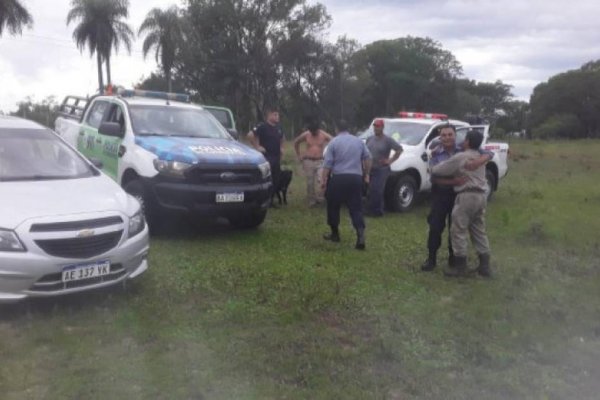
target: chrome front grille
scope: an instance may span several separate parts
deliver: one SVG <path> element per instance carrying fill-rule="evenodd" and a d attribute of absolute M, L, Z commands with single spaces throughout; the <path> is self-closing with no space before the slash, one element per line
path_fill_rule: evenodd
<path fill-rule="evenodd" d="M 75 231 L 89 229 L 93 229 L 111 226 L 121 224 L 123 223 L 123 219 L 118 216 L 109 217 L 89 220 L 67 222 L 49 223 L 37 223 L 32 225 L 29 232 L 50 232 L 71 231 Z"/>
<path fill-rule="evenodd" d="M 120 241 L 123 234 L 123 230 L 116 231 L 87 237 L 80 237 L 72 238 L 35 240 L 36 245 L 38 246 L 49 255 L 57 257 L 79 259 L 86 259 L 100 255 L 116 247 Z"/>
<path fill-rule="evenodd" d="M 261 182 L 261 172 L 256 168 L 238 168 L 232 166 L 229 168 L 225 167 L 212 169 L 213 168 L 199 167 L 193 168 L 186 173 L 186 181 L 192 184 L 215 185 L 242 184 L 255 184 Z"/>

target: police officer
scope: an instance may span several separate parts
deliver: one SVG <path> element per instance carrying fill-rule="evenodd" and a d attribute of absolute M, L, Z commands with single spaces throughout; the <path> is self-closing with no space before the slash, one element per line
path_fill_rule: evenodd
<path fill-rule="evenodd" d="M 339 121 L 338 126 L 338 134 L 330 143 L 325 153 L 322 175 L 322 188 L 326 190 L 325 195 L 327 202 L 327 222 L 331 230 L 329 234 L 324 235 L 324 239 L 334 242 L 340 242 L 339 228 L 341 207 L 344 203 L 348 208 L 357 237 L 355 248 L 359 250 L 365 250 L 365 224 L 362 212 L 362 190 L 363 182 L 368 184 L 371 165 L 371 155 L 363 141 L 349 133 L 346 121 Z"/>
<path fill-rule="evenodd" d="M 248 133 L 248 138 L 253 147 L 262 153 L 270 164 L 273 184 L 273 189 L 278 188 L 281 171 L 281 161 L 284 151 L 284 134 L 279 124 L 280 120 L 279 113 L 276 108 L 271 107 L 266 109 L 264 122 L 258 125 Z M 270 207 L 275 207 L 272 201 Z"/>
<path fill-rule="evenodd" d="M 467 133 L 463 146 L 465 151 L 454 155 L 448 160 L 437 165 L 432 168 L 432 174 L 443 176 L 461 174 L 465 176 L 465 182 L 453 188 L 457 194 L 452 214 L 451 238 L 454 251 L 454 269 L 446 271 L 447 276 L 464 276 L 467 271 L 467 255 L 469 234 L 480 259 L 477 272 L 484 277 L 491 277 L 490 264 L 490 249 L 485 227 L 485 214 L 487 202 L 486 189 L 487 183 L 485 173 L 485 168 L 483 164 L 474 170 L 465 169 L 465 165 L 469 160 L 480 156 L 479 149 L 483 140 L 482 133 L 472 130 Z"/>
<path fill-rule="evenodd" d="M 431 271 L 437 267 L 437 252 L 441 245 L 443 232 L 447 222 L 450 227 L 452 222 L 451 216 L 456 196 L 453 187 L 464 183 L 466 179 L 462 176 L 452 176 L 432 175 L 431 179 L 432 183 L 432 190 L 431 209 L 427 219 L 429 226 L 429 231 L 427 244 L 428 250 L 428 257 L 421 267 L 421 271 Z M 440 145 L 433 150 L 429 162 L 430 170 L 440 163 L 449 159 L 456 153 L 462 152 L 462 148 L 456 145 L 456 131 L 454 125 L 448 124 L 440 128 L 440 133 L 439 133 Z M 469 163 L 468 168 L 473 170 L 483 165 L 493 157 L 493 153 L 489 152 L 479 152 L 480 156 Z M 449 236 L 448 241 L 448 250 L 449 252 L 448 263 L 451 268 L 454 264 L 454 254 L 451 240 Z"/>

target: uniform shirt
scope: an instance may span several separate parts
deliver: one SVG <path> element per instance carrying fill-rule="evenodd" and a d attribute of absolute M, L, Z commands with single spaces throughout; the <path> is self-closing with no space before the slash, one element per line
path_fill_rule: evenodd
<path fill-rule="evenodd" d="M 253 129 L 254 134 L 258 139 L 260 145 L 265 148 L 266 152 L 264 155 L 267 160 L 272 163 L 279 163 L 281 158 L 281 141 L 283 138 L 283 132 L 280 126 L 275 126 L 265 122 L 260 124 Z"/>
<path fill-rule="evenodd" d="M 363 141 L 347 132 L 341 132 L 331 141 L 326 150 L 324 157 L 324 167 L 330 170 L 333 175 L 340 174 L 350 174 L 363 175 L 363 170 L 362 161 L 371 158 L 371 154 Z"/>
<path fill-rule="evenodd" d="M 487 189 L 487 182 L 485 174 L 485 164 L 473 171 L 470 171 L 464 168 L 465 163 L 471 159 L 476 158 L 480 156 L 480 151 L 470 149 L 456 154 L 448 159 L 432 167 L 432 174 L 439 176 L 453 176 L 459 174 L 467 177 L 467 182 L 463 185 L 454 187 L 455 192 L 460 192 L 466 190 L 479 190 L 483 192 Z"/>
<path fill-rule="evenodd" d="M 455 145 L 454 152 L 450 153 L 444 147 L 440 145 L 432 151 L 431 156 L 429 160 L 429 164 L 430 168 L 438 164 L 451 158 L 455 154 L 463 152 L 463 148 L 461 146 Z M 480 156 L 485 154 L 490 155 L 490 159 L 494 157 L 494 153 L 488 150 L 479 149 L 477 151 Z"/>
<path fill-rule="evenodd" d="M 383 135 L 381 136 L 373 136 L 368 138 L 366 143 L 369 150 L 371 154 L 373 161 L 372 169 L 389 168 L 388 164 L 383 166 L 382 161 L 388 159 L 390 154 L 391 150 L 398 151 L 402 151 L 402 146 L 389 136 Z"/>

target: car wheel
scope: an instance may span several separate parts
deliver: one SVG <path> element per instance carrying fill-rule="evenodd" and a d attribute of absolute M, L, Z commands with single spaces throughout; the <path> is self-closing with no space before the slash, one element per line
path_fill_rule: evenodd
<path fill-rule="evenodd" d="M 247 214 L 229 218 L 229 221 L 234 227 L 242 229 L 254 229 L 261 225 L 264 221 L 267 214 L 267 210 L 258 210 Z"/>
<path fill-rule="evenodd" d="M 487 171 L 486 169 L 486 179 L 487 183 L 486 192 L 486 197 L 488 202 L 492 200 L 492 198 L 496 184 L 496 180 L 495 176 L 492 171 L 488 169 Z"/>
<path fill-rule="evenodd" d="M 397 180 L 394 189 L 393 198 L 393 202 L 394 210 L 398 212 L 405 212 L 411 209 L 414 204 L 416 200 L 417 190 L 417 185 L 415 180 L 412 176 L 408 175 L 401 175 Z"/>

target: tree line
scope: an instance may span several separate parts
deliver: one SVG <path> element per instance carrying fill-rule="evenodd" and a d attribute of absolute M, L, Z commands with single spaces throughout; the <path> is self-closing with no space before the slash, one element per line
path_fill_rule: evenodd
<path fill-rule="evenodd" d="M 477 82 L 465 77 L 461 65 L 454 55 L 434 39 L 409 36 L 375 42 L 362 46 L 354 39 L 344 36 L 331 43 L 324 38 L 332 20 L 324 5 L 303 0 L 186 0 L 181 7 L 157 8 L 150 10 L 137 30 L 137 36 L 142 39 L 144 56 L 153 55 L 160 68 L 148 77 L 140 79 L 139 88 L 186 92 L 198 103 L 228 106 L 234 111 L 240 128 L 246 129 L 259 120 L 266 106 L 280 107 L 287 130 L 291 135 L 299 132 L 308 119 L 320 119 L 331 130 L 339 119 L 345 119 L 358 128 L 366 126 L 375 116 L 391 116 L 402 110 L 411 111 L 442 112 L 454 118 L 493 123 L 493 130 L 497 135 L 526 130 L 532 137 L 598 137 L 600 100 L 595 89 L 600 83 L 600 62 L 590 62 L 578 70 L 560 74 L 536 87 L 529 103 L 514 99 L 511 86 L 501 82 Z M 74 28 L 72 37 L 79 49 L 97 57 L 99 91 L 112 82 L 110 56 L 122 48 L 129 52 L 136 35 L 127 21 L 129 14 L 129 0 L 72 0 L 66 23 Z M 0 0 L 0 36 L 6 28 L 10 34 L 18 34 L 33 23 L 31 15 L 17 0 Z M 32 106 L 29 99 L 20 105 L 20 111 Z"/>

